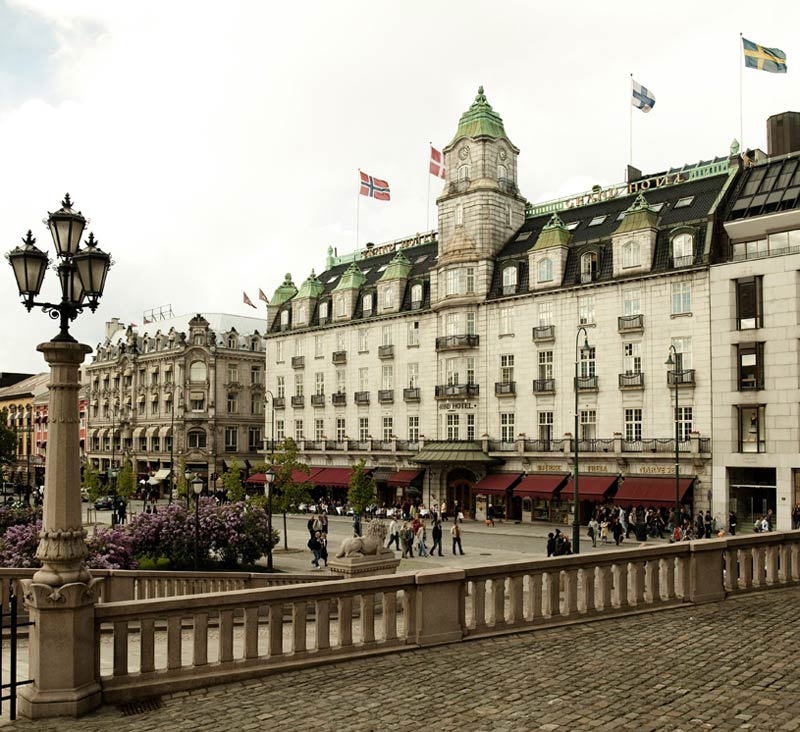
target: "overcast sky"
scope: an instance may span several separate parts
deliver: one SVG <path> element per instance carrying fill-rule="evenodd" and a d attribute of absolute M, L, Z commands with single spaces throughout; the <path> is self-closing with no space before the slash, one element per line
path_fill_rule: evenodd
<path fill-rule="evenodd" d="M 630 74 L 654 93 L 657 105 L 650 114 L 633 111 L 633 163 L 647 172 L 728 153 L 731 140 L 739 137 L 740 32 L 754 42 L 787 52 L 789 74 L 744 71 L 744 144 L 766 148 L 765 120 L 771 114 L 798 108 L 800 4 L 723 1 L 621 2 L 461 1 L 457 2 L 202 2 L 0 0 L 0 237 L 3 253 L 15 247 L 28 228 L 51 253 L 53 245 L 41 221 L 68 190 L 98 239 L 115 261 L 99 311 L 81 315 L 72 330 L 79 340 L 96 346 L 110 317 L 141 324 L 143 310 L 170 303 L 175 313 L 214 311 L 257 315 L 241 301 L 244 289 L 255 302 L 259 286 L 270 296 L 287 271 L 299 286 L 313 268 L 322 270 L 329 244 L 343 254 L 356 248 L 357 168 L 390 182 L 391 203 L 360 199 L 360 241 L 382 242 L 425 230 L 430 181 L 430 228 L 435 228 L 435 200 L 442 183 L 427 175 L 428 141 L 441 148 L 449 142 L 481 83 L 520 154 L 518 184 L 529 201 L 543 200 L 621 181 L 628 161 Z M 0 292 L 0 371 L 39 371 L 46 366 L 34 347 L 58 331 L 41 310 L 28 314 L 19 303 L 11 269 L 3 262 Z M 49 272 L 42 295 L 56 300 L 56 277 Z"/>

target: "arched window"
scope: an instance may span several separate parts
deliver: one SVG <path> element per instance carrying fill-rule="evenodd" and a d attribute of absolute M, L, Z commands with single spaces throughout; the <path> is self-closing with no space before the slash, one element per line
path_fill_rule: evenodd
<path fill-rule="evenodd" d="M 590 282 L 596 280 L 597 270 L 597 252 L 586 252 L 581 257 L 581 282 Z"/>
<path fill-rule="evenodd" d="M 319 316 L 320 320 L 324 320 L 328 318 L 328 302 L 324 302 L 319 304 Z"/>
<path fill-rule="evenodd" d="M 394 296 L 395 292 L 393 287 L 390 287 L 385 290 L 384 297 L 384 307 L 389 308 L 394 307 Z"/>
<path fill-rule="evenodd" d="M 368 293 L 362 296 L 362 311 L 365 316 L 372 313 L 372 304 L 373 302 L 371 293 Z"/>
<path fill-rule="evenodd" d="M 470 174 L 469 165 L 461 165 L 458 169 L 458 180 L 461 182 L 469 182 L 470 178 Z"/>
<path fill-rule="evenodd" d="M 192 362 L 190 366 L 190 380 L 194 382 L 202 382 L 206 380 L 207 376 L 207 368 L 205 362 L 198 360 Z"/>
<path fill-rule="evenodd" d="M 674 266 L 685 266 L 693 263 L 694 256 L 693 249 L 693 238 L 691 234 L 687 233 L 683 233 L 674 237 L 672 241 L 672 246 Z"/>
<path fill-rule="evenodd" d="M 640 265 L 640 247 L 638 242 L 634 241 L 630 241 L 623 244 L 622 251 L 623 268 L 636 267 Z"/>
<path fill-rule="evenodd" d="M 517 287 L 517 278 L 518 274 L 516 265 L 505 266 L 503 270 L 502 277 L 503 291 L 505 295 L 516 291 Z"/>
<path fill-rule="evenodd" d="M 504 182 L 507 178 L 507 170 L 506 166 L 501 164 L 502 165 L 498 165 L 498 169 L 497 176 L 499 182 Z"/>
<path fill-rule="evenodd" d="M 414 284 L 411 289 L 411 299 L 412 307 L 420 307 L 422 302 L 423 294 L 423 288 L 421 284 Z"/>
<path fill-rule="evenodd" d="M 290 310 L 286 309 L 281 312 L 280 320 L 280 324 L 282 329 L 288 328 L 289 324 L 289 311 Z"/>
<path fill-rule="evenodd" d="M 553 264 L 551 258 L 545 258 L 540 261 L 538 265 L 538 282 L 548 282 L 553 280 Z"/>
<path fill-rule="evenodd" d="M 227 339 L 227 347 L 230 349 L 236 349 L 238 344 L 238 340 L 236 336 L 231 334 Z"/>
<path fill-rule="evenodd" d="M 188 448 L 206 448 L 206 433 L 202 430 L 194 430 L 187 433 L 187 438 Z"/>
<path fill-rule="evenodd" d="M 261 348 L 261 339 L 259 336 L 255 336 L 251 339 L 250 346 L 250 350 L 253 352 L 258 352 Z"/>

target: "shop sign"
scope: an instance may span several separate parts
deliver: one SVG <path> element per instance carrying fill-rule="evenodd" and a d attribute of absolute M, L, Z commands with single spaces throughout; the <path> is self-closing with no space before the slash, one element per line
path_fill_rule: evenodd
<path fill-rule="evenodd" d="M 452 411 L 452 410 L 475 409 L 477 408 L 477 403 L 468 401 L 447 401 L 439 403 L 439 410 L 445 410 Z"/>

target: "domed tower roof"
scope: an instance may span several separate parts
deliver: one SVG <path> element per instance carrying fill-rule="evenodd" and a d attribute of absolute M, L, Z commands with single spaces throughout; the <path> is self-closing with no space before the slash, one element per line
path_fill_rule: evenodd
<path fill-rule="evenodd" d="M 474 101 L 467 111 L 461 116 L 456 134 L 450 144 L 454 143 L 462 137 L 474 137 L 486 136 L 494 138 L 508 138 L 505 132 L 502 118 L 493 110 L 484 93 L 484 87 L 480 86 Z"/>
<path fill-rule="evenodd" d="M 402 251 L 398 251 L 389 264 L 387 268 L 382 275 L 379 281 L 386 281 L 398 279 L 407 279 L 412 267 L 411 263 Z"/>
<path fill-rule="evenodd" d="M 270 306 L 280 306 L 294 297 L 297 293 L 297 289 L 292 280 L 291 274 L 287 273 L 284 281 L 276 290 L 270 302 Z"/>
<path fill-rule="evenodd" d="M 296 296 L 298 299 L 303 298 L 318 298 L 324 290 L 324 286 L 313 270 L 309 276 L 302 285 Z"/>

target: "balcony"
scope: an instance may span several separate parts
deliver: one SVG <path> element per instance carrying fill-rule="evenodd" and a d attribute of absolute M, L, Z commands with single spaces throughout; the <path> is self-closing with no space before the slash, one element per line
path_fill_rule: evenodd
<path fill-rule="evenodd" d="M 347 441 L 343 440 L 338 440 L 336 441 L 328 441 L 326 444 L 326 449 L 330 451 L 345 451 L 347 448 Z"/>
<path fill-rule="evenodd" d="M 372 450 L 372 439 L 362 439 L 364 440 L 352 441 L 350 443 L 350 450 L 354 451 L 365 452 Z"/>
<path fill-rule="evenodd" d="M 377 441 L 373 446 L 374 449 L 382 451 L 391 451 L 393 446 L 392 440 L 383 440 L 381 441 Z"/>
<path fill-rule="evenodd" d="M 355 404 L 360 405 L 370 405 L 370 391 L 359 391 L 354 393 L 354 398 Z"/>
<path fill-rule="evenodd" d="M 644 389 L 644 374 L 640 372 L 635 373 L 618 374 L 619 382 L 619 387 L 622 389 Z"/>
<path fill-rule="evenodd" d="M 566 439 L 545 439 L 524 440 L 524 452 L 570 452 L 570 440 Z"/>
<path fill-rule="evenodd" d="M 379 346 L 378 353 L 379 359 L 383 360 L 394 359 L 394 345 L 383 345 Z"/>
<path fill-rule="evenodd" d="M 347 364 L 347 351 L 337 351 L 332 353 L 332 362 L 335 364 Z"/>
<path fill-rule="evenodd" d="M 548 325 L 544 326 L 538 326 L 533 328 L 533 341 L 537 343 L 553 341 L 555 340 L 555 325 Z"/>
<path fill-rule="evenodd" d="M 332 395 L 332 402 L 334 406 L 346 406 L 346 392 L 337 392 Z"/>
<path fill-rule="evenodd" d="M 324 407 L 325 403 L 325 397 L 324 393 L 318 393 L 311 395 L 310 400 L 312 406 L 319 407 Z"/>
<path fill-rule="evenodd" d="M 553 394 L 555 391 L 555 380 L 551 378 L 552 379 L 539 379 L 533 380 L 533 394 Z"/>
<path fill-rule="evenodd" d="M 637 315 L 622 316 L 618 317 L 618 332 L 623 333 L 642 332 L 644 329 L 644 318 L 643 314 L 635 314 Z"/>
<path fill-rule="evenodd" d="M 502 285 L 502 295 L 510 295 L 517 294 L 518 290 L 518 286 L 519 285 L 515 284 Z"/>
<path fill-rule="evenodd" d="M 462 398 L 479 396 L 479 385 L 475 384 L 451 384 L 449 385 L 437 385 L 435 388 L 435 397 L 439 399 Z"/>
<path fill-rule="evenodd" d="M 675 440 L 667 438 L 642 438 L 633 440 L 623 439 L 621 445 L 622 452 L 648 453 L 658 453 L 674 455 L 675 451 Z M 687 453 L 691 452 L 691 444 L 690 440 L 679 440 L 678 445 L 678 449 L 679 453 Z"/>
<path fill-rule="evenodd" d="M 479 336 L 475 334 L 465 334 L 461 335 L 454 335 L 439 337 L 436 340 L 436 350 L 441 351 L 458 350 L 474 348 L 478 347 L 479 343 Z"/>
<path fill-rule="evenodd" d="M 516 448 L 516 443 L 512 440 L 502 440 L 498 441 L 490 439 L 488 447 L 490 452 L 514 452 Z"/>
<path fill-rule="evenodd" d="M 396 449 L 399 453 L 400 451 L 407 452 L 415 452 L 420 449 L 420 445 L 418 440 L 410 440 L 406 441 L 400 440 L 396 440 Z"/>
<path fill-rule="evenodd" d="M 291 396 L 291 406 L 295 408 L 300 408 L 304 407 L 305 400 L 303 395 L 298 396 Z"/>
<path fill-rule="evenodd" d="M 419 402 L 421 397 L 420 388 L 416 387 L 412 387 L 410 388 L 405 388 L 403 391 L 403 398 L 405 402 Z"/>
<path fill-rule="evenodd" d="M 694 265 L 694 254 L 690 254 L 685 256 L 673 257 L 673 269 L 683 268 Z"/>
<path fill-rule="evenodd" d="M 293 356 L 291 359 L 291 365 L 293 369 L 304 369 L 305 365 L 305 356 Z"/>
<path fill-rule="evenodd" d="M 598 391 L 598 377 L 596 376 L 581 377 L 577 377 L 576 384 L 578 391 Z"/>
<path fill-rule="evenodd" d="M 684 386 L 689 386 L 694 387 L 696 383 L 695 380 L 695 369 L 689 369 L 687 370 L 680 370 L 676 371 L 672 370 L 667 372 L 667 381 L 668 385 L 673 387 L 677 384 L 679 387 Z"/>
<path fill-rule="evenodd" d="M 500 397 L 507 396 L 516 396 L 516 383 L 513 381 L 509 381 L 505 382 L 495 382 L 495 394 Z"/>
<path fill-rule="evenodd" d="M 587 284 L 596 281 L 597 277 L 597 272 L 581 272 L 580 276 L 580 280 L 581 284 Z"/>
<path fill-rule="evenodd" d="M 423 303 L 421 300 L 413 301 L 412 299 L 411 306 L 411 310 L 417 310 L 421 309 Z"/>
<path fill-rule="evenodd" d="M 272 405 L 274 409 L 285 409 L 285 397 L 277 397 L 272 400 Z"/>
<path fill-rule="evenodd" d="M 380 404 L 389 404 L 394 403 L 394 391 L 395 390 L 391 389 L 378 390 L 378 400 Z"/>

